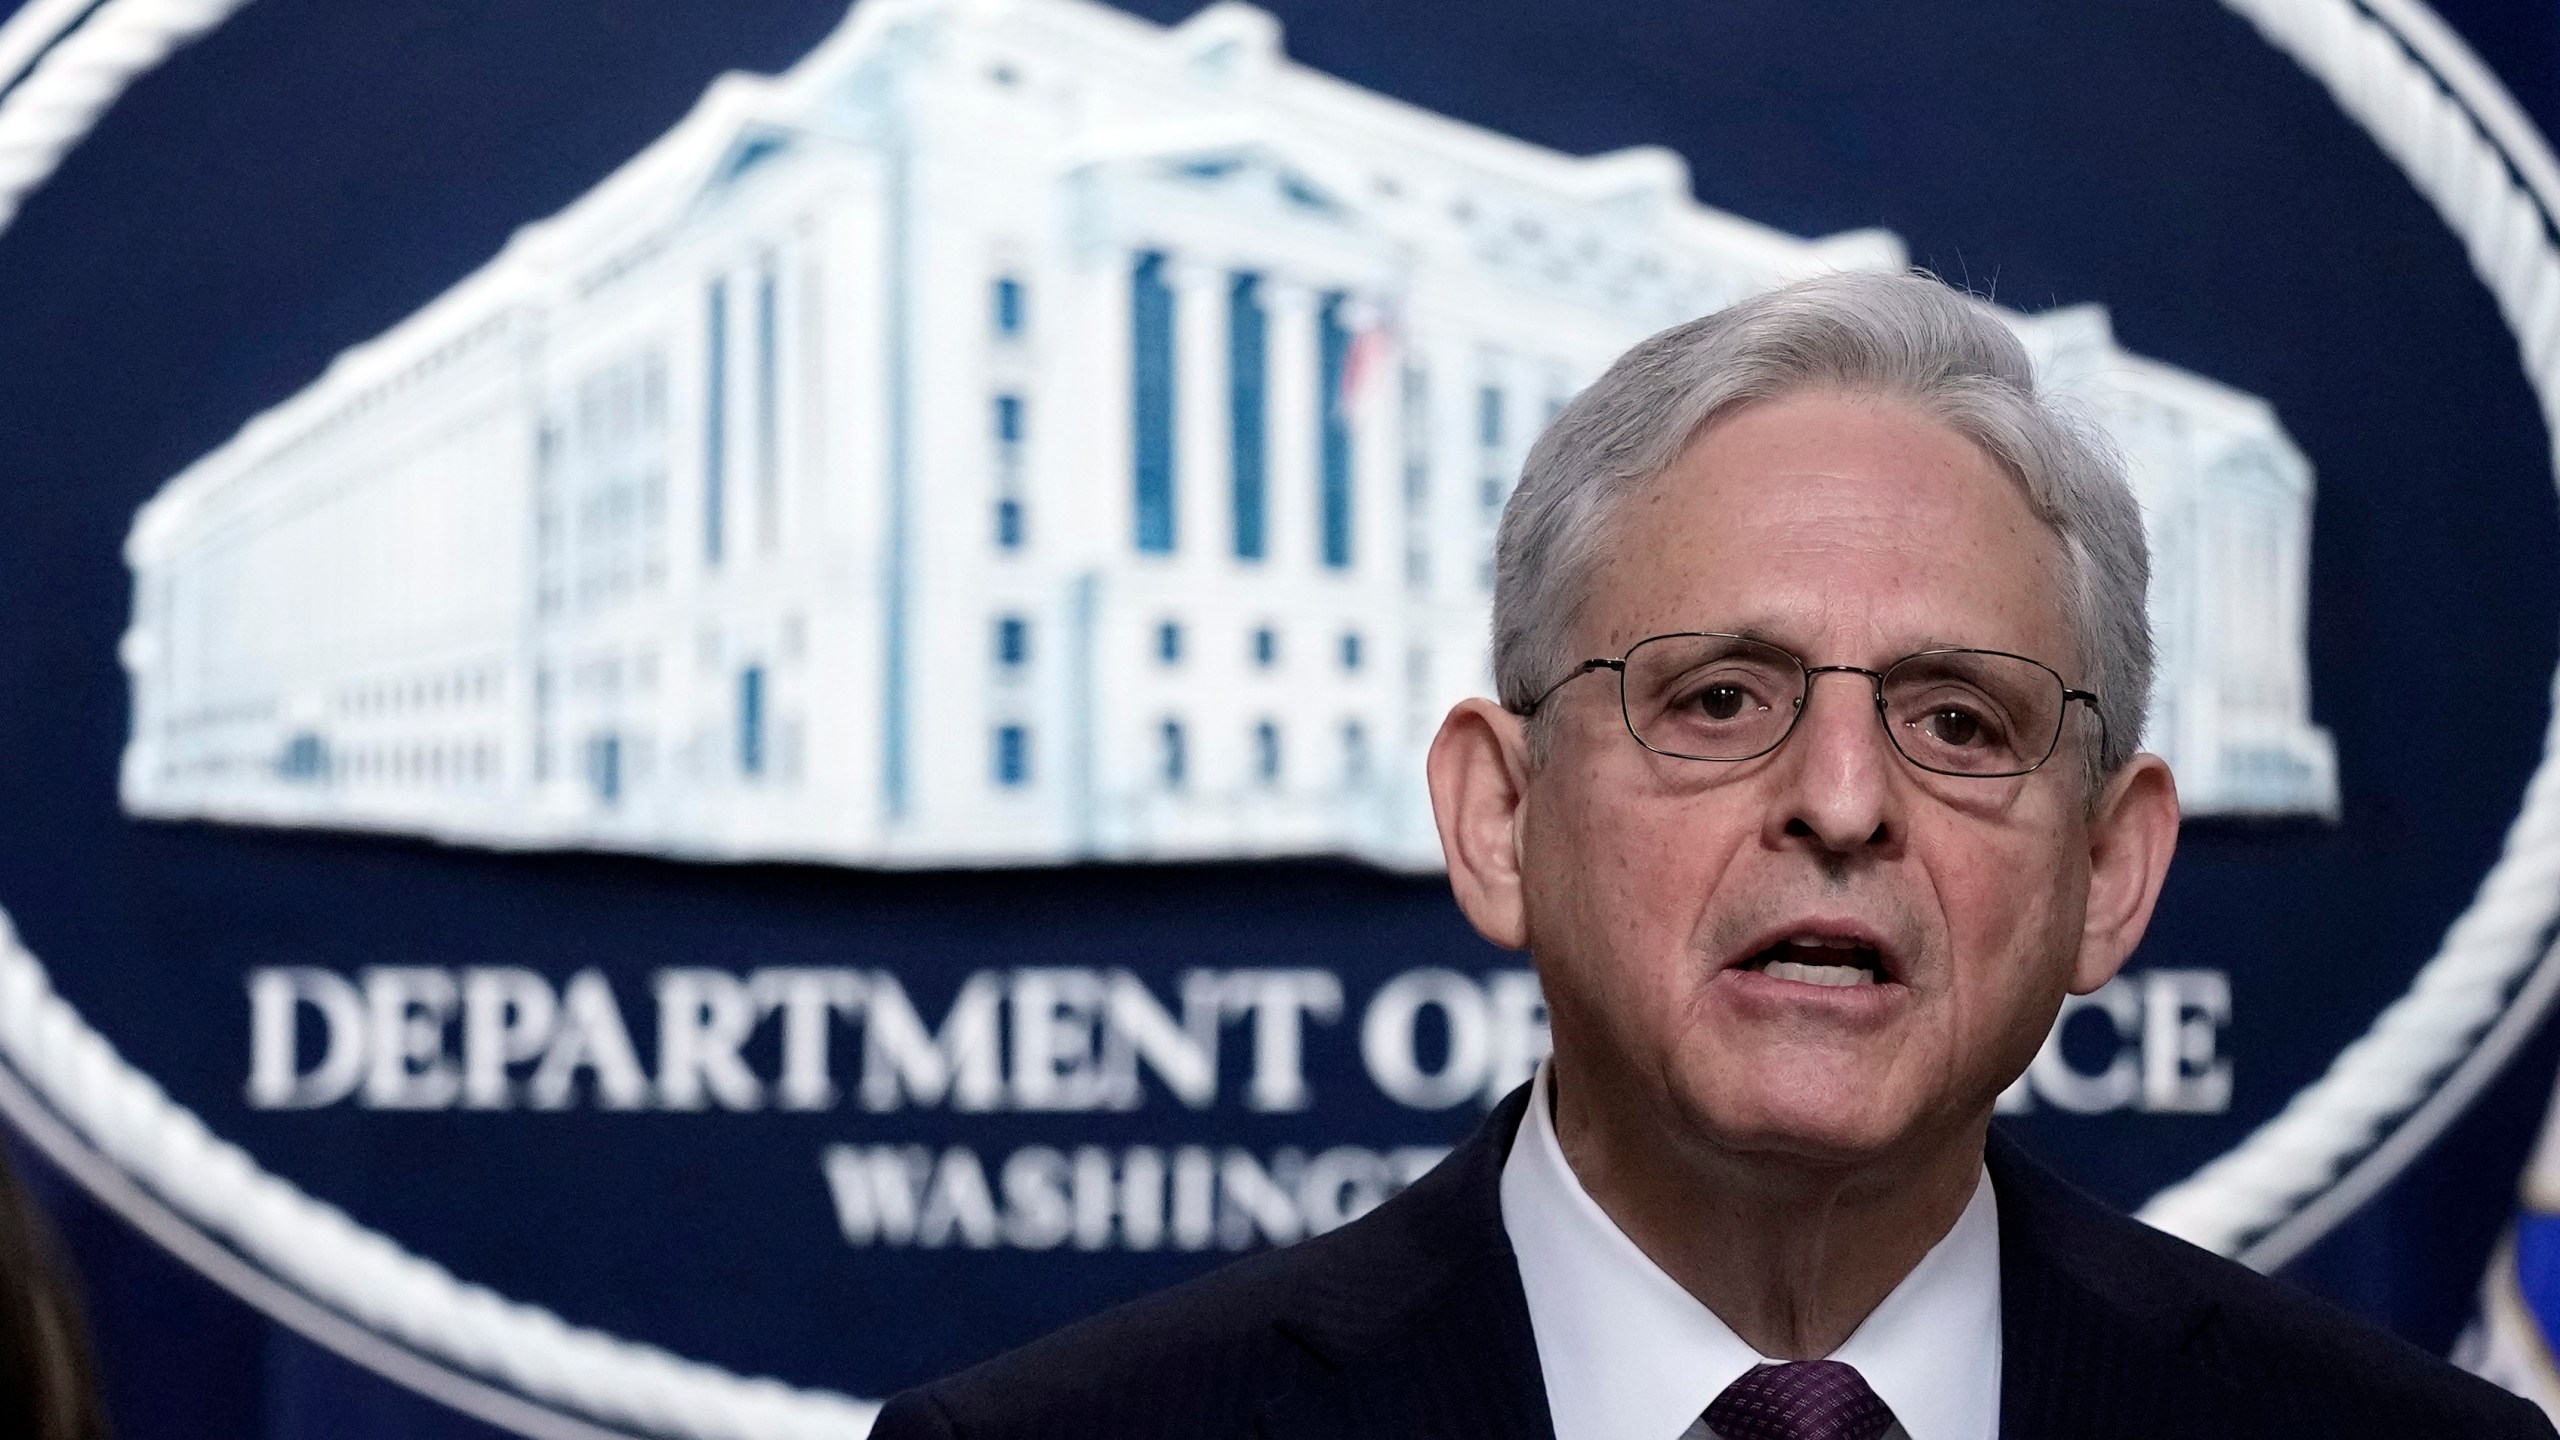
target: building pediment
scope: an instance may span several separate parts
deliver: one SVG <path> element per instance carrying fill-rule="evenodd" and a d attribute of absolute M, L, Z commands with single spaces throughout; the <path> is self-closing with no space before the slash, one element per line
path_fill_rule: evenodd
<path fill-rule="evenodd" d="M 1355 227 L 1365 223 L 1356 177 L 1344 172 L 1343 167 L 1271 137 L 1224 126 L 1188 125 L 1124 133 L 1088 148 L 1081 167 L 1091 172 L 1134 178 L 1196 193 L 1223 209 L 1260 208 L 1312 221 Z"/>
<path fill-rule="evenodd" d="M 1324 181 L 1266 147 L 1207 151 L 1188 156 L 1169 157 L 1162 163 L 1167 178 L 1179 183 L 1223 190 L 1230 201 L 1241 198 L 1239 191 L 1262 191 L 1271 203 L 1321 219 L 1347 221 L 1354 213 L 1346 198 Z"/>
<path fill-rule="evenodd" d="M 758 123 L 742 127 L 723 147 L 694 190 L 690 208 L 698 210 L 718 203 L 751 173 L 783 155 L 797 145 L 797 135 L 776 125 Z"/>

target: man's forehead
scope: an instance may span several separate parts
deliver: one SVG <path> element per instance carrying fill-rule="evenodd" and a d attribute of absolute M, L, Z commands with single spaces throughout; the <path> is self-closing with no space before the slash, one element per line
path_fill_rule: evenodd
<path fill-rule="evenodd" d="M 1708 430 L 1626 505 L 1584 612 L 1616 641 L 1671 629 L 1722 629 L 1797 649 L 1854 629 L 1862 642 L 1924 650 L 1935 645 L 2033 646 L 2050 652 L 2068 636 L 2062 613 L 2061 541 L 2029 507 L 2021 486 L 1978 445 L 1906 404 L 1818 394 L 1764 403 Z"/>
<path fill-rule="evenodd" d="M 1947 422 L 1900 398 L 1813 389 L 1745 406 L 1701 430 L 1662 473 L 1639 490 L 1636 508 L 1667 514 L 1686 511 L 1730 516 L 1735 521 L 1801 529 L 1835 526 L 1851 530 L 1876 520 L 1984 518 L 2004 527 L 2021 522 L 2043 532 L 2019 483 L 1982 445 Z"/>

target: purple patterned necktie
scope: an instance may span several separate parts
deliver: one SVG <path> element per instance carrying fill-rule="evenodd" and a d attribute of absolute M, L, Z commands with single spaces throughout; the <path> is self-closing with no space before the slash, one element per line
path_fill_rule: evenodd
<path fill-rule="evenodd" d="M 1720 1440 L 1878 1440 L 1894 1423 L 1894 1415 L 1852 1366 L 1835 1361 L 1760 1364 L 1728 1386 L 1704 1412 L 1705 1422 Z"/>

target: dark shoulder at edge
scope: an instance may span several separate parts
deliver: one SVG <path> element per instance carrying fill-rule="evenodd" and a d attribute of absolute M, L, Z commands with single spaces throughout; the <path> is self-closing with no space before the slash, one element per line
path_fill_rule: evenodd
<path fill-rule="evenodd" d="M 1337 1333 L 1395 1313 L 1432 1288 L 1461 1251 L 1476 1248 L 1466 1225 L 1448 1225 L 1483 1179 L 1476 1171 L 1499 1158 L 1478 1153 L 1482 1134 L 1410 1188 L 1337 1231 L 1252 1257 L 1108 1310 L 891 1401 L 896 1418 L 939 1411 L 948 1430 L 916 1430 L 915 1435 L 1070 1435 L 1079 1423 L 1120 1417 L 1136 1393 L 1158 1402 L 1142 1416 L 1148 1432 L 1195 1436 L 1207 1425 L 1246 1425 L 1255 1408 L 1330 1369 L 1335 1359 L 1313 1348 L 1313 1326 Z"/>
<path fill-rule="evenodd" d="M 2168 1319 L 2178 1307 L 2210 1302 L 2211 1319 L 2194 1322 L 2192 1354 L 2234 1384 L 2282 1410 L 2291 1401 L 2321 1409 L 2367 1408 L 2383 1415 L 2410 1415 L 2464 1427 L 2444 1434 L 2551 1436 L 2554 1428 L 2537 1406 L 2287 1281 L 2273 1278 L 2150 1226 L 2078 1191 L 2047 1172 L 2034 1175 L 2032 1184 L 2068 1196 L 2062 1205 L 2047 1207 L 2052 1223 L 2048 1236 L 2066 1269 L 2131 1310 Z M 2091 1257 L 2109 1255 L 2119 1263 L 2092 1266 Z"/>
<path fill-rule="evenodd" d="M 1348 1263 L 1338 1242 L 1358 1239 L 1350 1226 L 1344 1231 L 1238 1261 L 1178 1286 L 1124 1303 L 892 1400 L 891 1415 L 936 1413 L 944 1425 L 915 1435 L 1074 1433 L 1074 1418 L 1100 1419 L 1139 1394 L 1166 1400 L 1188 1395 L 1193 1406 L 1233 1402 L 1241 1416 L 1321 1366 L 1321 1359 L 1286 1337 L 1276 1325 L 1312 1272 Z M 900 1433 L 884 1423 L 883 1437 Z"/>
<path fill-rule="evenodd" d="M 1331 1233 L 1243 1259 L 1184 1284 L 1123 1304 L 1003 1355 L 891 1400 L 885 1437 L 1107 1435 L 1123 1440 L 1145 1435 L 1193 1437 L 1241 1431 L 1264 1402 L 1296 1389 L 1390 1330 L 1443 1281 L 1485 1261 L 1489 1248 L 1509 1257 L 1494 1191 L 1529 1089 L 1524 1083 L 1491 1110 L 1473 1134 L 1414 1184 L 1359 1219 Z"/>

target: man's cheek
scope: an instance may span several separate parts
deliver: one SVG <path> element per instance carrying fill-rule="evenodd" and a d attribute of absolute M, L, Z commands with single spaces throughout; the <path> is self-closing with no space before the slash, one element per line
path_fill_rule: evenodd
<path fill-rule="evenodd" d="M 1943 892 L 1951 925 L 1983 952 L 1996 953 L 2033 948 L 2050 933 L 2057 879 L 2050 855 L 2031 851 L 1983 850 Z"/>

